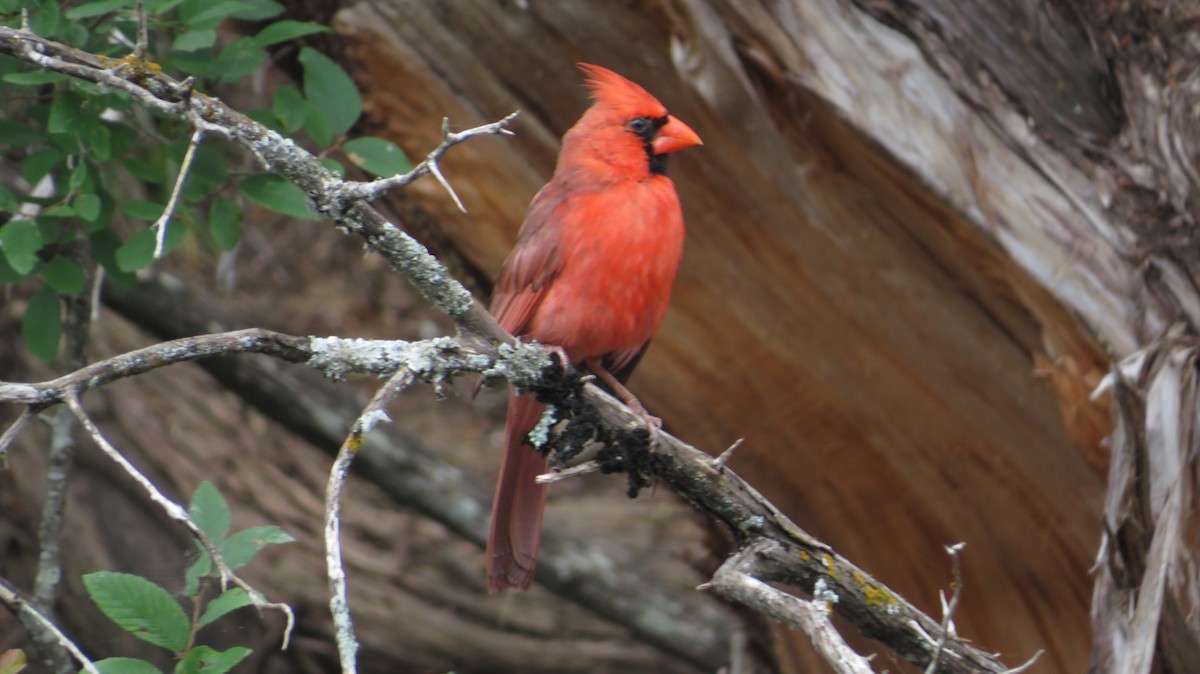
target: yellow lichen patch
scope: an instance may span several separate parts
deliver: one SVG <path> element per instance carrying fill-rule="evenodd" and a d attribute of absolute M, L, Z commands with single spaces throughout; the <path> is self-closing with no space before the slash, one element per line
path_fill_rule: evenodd
<path fill-rule="evenodd" d="M 162 68 L 159 64 L 139 58 L 131 54 L 119 59 L 113 59 L 101 56 L 100 59 L 106 68 L 119 72 L 124 71 L 128 71 L 141 76 L 146 76 L 161 73 Z"/>
<path fill-rule="evenodd" d="M 836 580 L 838 576 L 835 564 L 833 559 L 830 554 L 826 553 L 824 556 L 824 562 L 830 577 Z"/>
<path fill-rule="evenodd" d="M 804 562 L 808 562 L 811 558 L 811 555 L 807 551 L 803 550 L 798 551 L 800 557 Z"/>
<path fill-rule="evenodd" d="M 897 603 L 893 595 L 887 590 L 881 586 L 868 582 L 859 571 L 855 570 L 854 575 L 854 579 L 861 588 L 868 605 L 874 607 L 880 607 L 894 605 Z"/>

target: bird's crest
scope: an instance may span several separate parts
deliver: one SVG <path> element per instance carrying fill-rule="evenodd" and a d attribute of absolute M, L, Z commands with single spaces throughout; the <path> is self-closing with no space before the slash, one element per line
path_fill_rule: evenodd
<path fill-rule="evenodd" d="M 585 83 L 597 104 L 629 114 L 627 116 L 643 115 L 657 117 L 667 114 L 666 108 L 652 95 L 639 85 L 604 67 L 580 62 L 577 67 L 587 76 Z"/>

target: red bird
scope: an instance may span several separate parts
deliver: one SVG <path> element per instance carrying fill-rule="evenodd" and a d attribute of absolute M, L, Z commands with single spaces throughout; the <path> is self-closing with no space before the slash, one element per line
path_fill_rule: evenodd
<path fill-rule="evenodd" d="M 645 418 L 649 416 L 617 380 L 626 376 L 664 318 L 682 252 L 685 230 L 680 204 L 673 182 L 665 173 L 666 154 L 701 143 L 700 137 L 641 87 L 601 66 L 579 64 L 595 102 L 565 135 L 552 179 L 534 196 L 517 241 L 497 279 L 491 310 L 501 326 L 513 334 L 561 349 L 572 364 L 584 366 L 614 388 Z M 546 488 L 534 479 L 548 470 L 547 460 L 528 445 L 526 439 L 545 407 L 531 395 L 520 395 L 510 390 L 504 450 L 486 551 L 489 592 L 530 587 L 540 544 Z"/>

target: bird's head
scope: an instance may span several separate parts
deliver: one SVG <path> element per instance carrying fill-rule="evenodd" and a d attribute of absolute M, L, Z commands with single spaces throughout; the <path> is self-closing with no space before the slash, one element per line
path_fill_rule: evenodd
<path fill-rule="evenodd" d="M 585 84 L 591 92 L 594 104 L 564 138 L 564 157 L 569 149 L 610 165 L 618 171 L 632 176 L 644 172 L 665 173 L 666 154 L 702 143 L 700 137 L 689 127 L 670 114 L 662 103 L 640 86 L 601 66 L 580 63 L 579 67 L 587 76 Z"/>

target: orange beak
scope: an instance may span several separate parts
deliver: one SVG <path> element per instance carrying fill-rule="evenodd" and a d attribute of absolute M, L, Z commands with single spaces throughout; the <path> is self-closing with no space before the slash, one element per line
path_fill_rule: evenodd
<path fill-rule="evenodd" d="M 651 143 L 655 154 L 665 154 L 697 145 L 703 144 L 699 136 L 688 126 L 673 116 L 669 115 L 667 123 L 659 129 L 659 133 Z"/>

